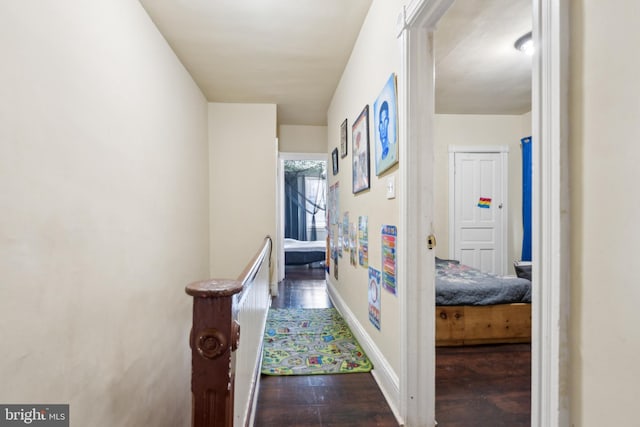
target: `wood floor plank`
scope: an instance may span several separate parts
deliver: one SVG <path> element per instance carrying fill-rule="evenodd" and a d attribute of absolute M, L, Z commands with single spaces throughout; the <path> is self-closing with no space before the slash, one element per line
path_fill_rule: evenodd
<path fill-rule="evenodd" d="M 397 427 L 398 423 L 373 377 L 370 373 L 352 373 L 348 374 L 297 376 L 261 376 L 255 426 L 303 426 L 307 427 L 346 426 L 362 426 Z M 302 266 L 287 269 L 285 280 L 278 285 L 279 293 L 272 303 L 273 308 L 333 308 L 326 289 L 325 274 L 323 269 L 312 269 Z"/>
<path fill-rule="evenodd" d="M 481 346 L 436 348 L 436 417 L 439 427 L 473 427 L 505 426 L 522 427 L 530 425 L 531 350 L 529 344 L 506 344 Z"/>
<path fill-rule="evenodd" d="M 525 427 L 530 425 L 531 350 L 530 343 L 463 347 L 436 348 L 436 416 L 439 427 Z M 397 422 L 371 374 L 366 372 L 336 375 L 287 376 L 262 376 L 258 398 L 255 426 L 302 426 L 306 427 L 347 426 L 398 426 Z M 285 280 L 279 284 L 279 296 L 272 301 L 272 308 L 332 308 L 326 289 L 324 269 L 301 267 L 288 268 Z"/>

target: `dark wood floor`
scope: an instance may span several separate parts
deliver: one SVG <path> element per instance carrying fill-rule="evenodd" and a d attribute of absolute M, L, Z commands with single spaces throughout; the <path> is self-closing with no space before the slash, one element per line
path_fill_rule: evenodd
<path fill-rule="evenodd" d="M 507 344 L 483 346 L 436 348 L 436 417 L 439 427 L 519 427 L 530 426 L 531 372 L 531 351 L 530 344 Z"/>
<path fill-rule="evenodd" d="M 493 427 L 502 426 L 517 427 L 530 425 L 530 386 L 531 370 L 530 345 L 526 344 L 444 348 L 436 348 L 436 416 L 439 427 Z M 356 374 L 299 376 L 261 376 L 255 426 L 398 426 L 397 422 L 371 374 Z M 319 268 L 287 267 L 286 278 L 279 286 L 279 296 L 273 300 L 272 307 L 326 308 L 332 306 L 327 294 L 324 270 Z"/>
<path fill-rule="evenodd" d="M 370 373 L 349 373 L 351 374 L 298 376 L 261 376 L 258 399 L 255 426 L 298 426 L 302 427 L 329 426 L 399 426 L 377 384 Z M 285 279 L 279 286 L 279 296 L 272 301 L 272 307 L 277 308 L 295 307 L 300 308 L 325 308 L 333 307 L 326 290 L 325 274 L 322 268 L 287 267 Z"/>

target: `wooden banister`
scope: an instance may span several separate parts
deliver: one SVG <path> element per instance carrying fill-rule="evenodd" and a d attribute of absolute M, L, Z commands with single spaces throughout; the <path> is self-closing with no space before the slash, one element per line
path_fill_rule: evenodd
<path fill-rule="evenodd" d="M 192 351 L 192 375 L 191 379 L 192 399 L 192 427 L 232 427 L 234 418 L 234 360 L 232 352 L 236 350 L 240 339 L 240 326 L 237 321 L 237 307 L 265 260 L 270 262 L 271 250 L 271 238 L 266 236 L 260 249 L 236 280 L 222 279 L 213 279 L 191 283 L 185 289 L 186 293 L 193 297 L 193 324 L 190 336 L 190 344 Z"/>

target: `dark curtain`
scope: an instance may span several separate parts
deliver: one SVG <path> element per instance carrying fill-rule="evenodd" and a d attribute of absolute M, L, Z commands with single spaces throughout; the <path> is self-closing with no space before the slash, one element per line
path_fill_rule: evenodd
<path fill-rule="evenodd" d="M 304 241 L 307 241 L 307 232 L 305 200 L 306 201 L 304 176 L 301 176 L 296 173 L 285 173 L 285 238 L 291 238 Z"/>
<path fill-rule="evenodd" d="M 523 228 L 523 240 L 521 261 L 531 261 L 532 255 L 532 238 L 531 234 L 532 222 L 532 137 L 526 137 L 521 140 L 523 167 L 523 192 L 522 197 L 523 201 L 522 206 Z"/>
<path fill-rule="evenodd" d="M 285 172 L 285 238 L 291 238 L 303 241 L 312 240 L 317 240 L 317 230 L 315 221 L 317 215 L 325 215 L 324 197 L 318 201 L 319 194 L 306 194 L 306 190 L 305 179 L 308 175 L 304 172 Z M 308 234 L 307 213 L 311 214 L 312 223 L 310 227 L 310 231 Z"/>

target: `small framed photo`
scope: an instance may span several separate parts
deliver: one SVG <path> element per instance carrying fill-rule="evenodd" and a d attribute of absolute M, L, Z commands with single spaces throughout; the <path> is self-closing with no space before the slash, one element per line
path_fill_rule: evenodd
<path fill-rule="evenodd" d="M 332 152 L 332 159 L 333 175 L 337 175 L 339 171 L 338 160 L 338 148 L 334 148 L 334 149 Z"/>
<path fill-rule="evenodd" d="M 347 156 L 348 151 L 347 147 L 348 147 L 347 139 L 348 131 L 347 119 L 346 119 L 341 123 L 340 134 L 341 159 Z"/>
<path fill-rule="evenodd" d="M 352 126 L 352 163 L 353 185 L 353 193 L 355 194 L 370 188 L 370 165 L 369 142 L 369 105 L 366 105 Z"/>

